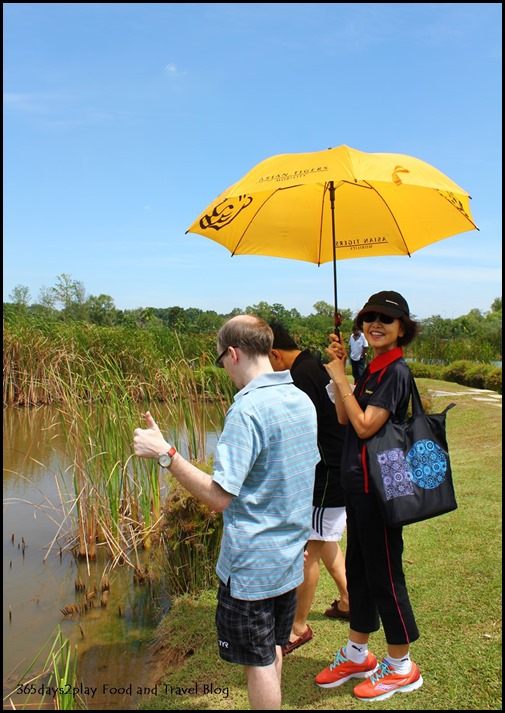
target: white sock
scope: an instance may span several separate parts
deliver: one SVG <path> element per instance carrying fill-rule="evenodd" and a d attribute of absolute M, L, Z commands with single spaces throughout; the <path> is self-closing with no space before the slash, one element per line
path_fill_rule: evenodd
<path fill-rule="evenodd" d="M 406 674 L 410 672 L 412 665 L 409 653 L 408 651 L 407 654 L 401 658 L 393 658 L 388 654 L 385 658 L 387 662 L 394 671 L 399 674 Z"/>
<path fill-rule="evenodd" d="M 368 655 L 368 647 L 366 643 L 362 644 L 358 644 L 354 642 L 349 639 L 345 648 L 345 654 L 347 659 L 355 663 L 359 664 L 364 663 Z"/>

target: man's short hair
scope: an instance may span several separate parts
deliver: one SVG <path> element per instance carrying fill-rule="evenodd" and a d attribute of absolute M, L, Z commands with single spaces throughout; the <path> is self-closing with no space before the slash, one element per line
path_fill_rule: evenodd
<path fill-rule="evenodd" d="M 255 315 L 246 314 L 235 316 L 226 322 L 220 329 L 217 336 L 217 342 L 220 352 L 230 346 L 240 348 L 247 356 L 252 357 L 262 355 L 269 356 L 272 348 L 273 336 L 270 326 L 262 319 Z"/>
<path fill-rule="evenodd" d="M 287 329 L 281 324 L 275 320 L 270 320 L 269 325 L 273 333 L 273 343 L 272 348 L 275 349 L 290 351 L 299 349 L 299 348 Z"/>

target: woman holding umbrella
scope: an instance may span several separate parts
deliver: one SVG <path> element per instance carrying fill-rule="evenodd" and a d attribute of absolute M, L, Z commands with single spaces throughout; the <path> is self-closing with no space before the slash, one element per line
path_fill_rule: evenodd
<path fill-rule="evenodd" d="M 419 324 L 411 319 L 407 302 L 398 292 L 382 291 L 371 296 L 355 320 L 375 353 L 373 358 L 352 392 L 344 369 L 347 355 L 342 338 L 332 334 L 332 344 L 327 350 L 333 360 L 325 366 L 332 379 L 337 415 L 340 423 L 347 424 L 341 463 L 341 478 L 346 497 L 347 527 L 346 570 L 350 604 L 350 626 L 347 644 L 338 650 L 333 663 L 316 676 L 315 683 L 324 688 L 336 687 L 353 678 L 366 678 L 354 688 L 354 695 L 360 700 L 371 701 L 385 700 L 398 692 L 410 692 L 422 686 L 423 680 L 417 666 L 410 658 L 409 645 L 420 637 L 407 590 L 402 564 L 403 540 L 401 527 L 389 528 L 384 525 L 374 493 L 368 491 L 361 460 L 361 442 L 374 435 L 392 415 L 399 422 L 405 419 L 410 399 L 410 371 L 403 357 L 402 347 L 410 343 L 418 333 Z M 379 629 L 381 622 L 384 629 L 387 643 L 387 654 L 379 667 L 375 655 L 368 651 L 369 634 Z"/>

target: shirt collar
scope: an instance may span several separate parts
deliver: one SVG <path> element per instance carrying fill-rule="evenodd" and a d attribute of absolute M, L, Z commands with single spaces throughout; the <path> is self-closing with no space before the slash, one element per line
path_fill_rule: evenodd
<path fill-rule="evenodd" d="M 369 370 L 371 374 L 375 373 L 385 368 L 390 364 L 398 359 L 403 357 L 403 350 L 400 346 L 393 349 L 378 356 L 372 360 L 369 364 Z"/>
<path fill-rule="evenodd" d="M 248 393 L 257 389 L 273 386 L 277 386 L 281 384 L 287 384 L 294 383 L 289 369 L 284 371 L 274 372 L 266 372 L 253 379 L 247 384 L 234 396 L 234 401 L 238 400 Z"/>

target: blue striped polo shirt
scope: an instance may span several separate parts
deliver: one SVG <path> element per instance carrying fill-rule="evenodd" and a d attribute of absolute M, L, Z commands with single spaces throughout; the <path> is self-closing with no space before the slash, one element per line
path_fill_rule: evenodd
<path fill-rule="evenodd" d="M 257 600 L 278 596 L 298 586 L 303 580 L 303 551 L 310 534 L 315 465 L 321 459 L 317 444 L 317 420 L 315 408 L 310 398 L 294 385 L 289 371 L 265 373 L 255 378 L 237 393 L 226 417 L 223 430 L 216 447 L 213 480 L 234 497 L 223 513 L 223 534 L 216 572 L 225 584 L 230 580 L 231 595 L 237 599 Z"/>

